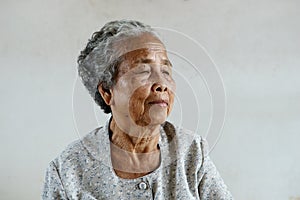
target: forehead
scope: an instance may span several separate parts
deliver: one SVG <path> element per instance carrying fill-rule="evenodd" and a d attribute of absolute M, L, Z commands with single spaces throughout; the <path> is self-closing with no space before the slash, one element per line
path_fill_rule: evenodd
<path fill-rule="evenodd" d="M 169 60 L 167 54 L 165 47 L 161 41 L 156 37 L 148 33 L 142 35 L 128 38 L 124 40 L 119 42 L 118 48 L 118 52 L 116 52 L 119 56 L 121 62 L 119 62 L 117 79 L 123 75 L 131 69 L 135 67 L 140 63 L 163 63 L 169 65 L 171 65 Z"/>
<path fill-rule="evenodd" d="M 119 57 L 129 54 L 136 56 L 134 57 L 141 56 L 145 56 L 148 54 L 161 53 L 159 54 L 165 53 L 165 48 L 162 42 L 155 36 L 149 33 L 144 33 L 142 34 L 137 36 L 133 36 L 122 38 L 114 42 L 113 46 L 115 46 L 113 48 L 118 56 Z"/>
<path fill-rule="evenodd" d="M 128 64 L 143 63 L 150 63 L 161 62 L 167 60 L 168 60 L 167 54 L 165 49 L 157 48 L 142 48 L 144 49 L 139 49 L 129 52 L 122 56 L 122 58 L 123 62 L 127 62 Z"/>

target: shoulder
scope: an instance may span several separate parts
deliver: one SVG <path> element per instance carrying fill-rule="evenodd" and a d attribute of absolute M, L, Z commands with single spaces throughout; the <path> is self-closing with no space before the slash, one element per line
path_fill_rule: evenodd
<path fill-rule="evenodd" d="M 164 134 L 162 140 L 165 140 L 165 143 L 167 143 L 169 147 L 176 149 L 176 151 L 179 151 L 182 156 L 198 156 L 199 159 L 208 155 L 209 151 L 209 147 L 207 142 L 205 138 L 204 138 L 199 134 L 193 131 L 186 129 L 182 127 L 176 126 L 171 123 L 167 121 L 162 125 L 162 126 Z"/>
<path fill-rule="evenodd" d="M 186 147 L 186 145 L 196 145 L 200 146 L 203 150 L 207 151 L 209 147 L 208 148 L 208 144 L 205 138 L 203 138 L 200 134 L 190 130 L 186 129 L 185 128 L 173 125 L 171 122 L 166 121 L 162 126 L 168 142 L 169 143 L 174 139 L 176 140 L 180 140 L 182 145 Z"/>
<path fill-rule="evenodd" d="M 90 146 L 96 146 L 96 144 L 93 144 L 97 141 L 96 139 L 101 133 L 102 127 L 99 128 L 97 128 L 83 136 L 83 137 L 76 140 L 67 145 L 63 151 L 54 159 L 51 161 L 58 169 L 70 164 L 70 163 L 77 164 L 75 163 L 80 164 L 84 159 L 86 157 L 91 156 L 88 154 L 92 154 L 88 148 Z"/>

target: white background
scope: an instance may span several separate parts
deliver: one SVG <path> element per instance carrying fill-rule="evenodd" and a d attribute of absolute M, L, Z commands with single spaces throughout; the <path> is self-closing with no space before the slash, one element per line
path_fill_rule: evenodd
<path fill-rule="evenodd" d="M 0 77 L 0 135 L 1 158 L 0 173 L 0 199 L 40 199 L 45 170 L 49 162 L 59 154 L 67 144 L 78 138 L 73 121 L 72 100 L 73 85 L 77 74 L 76 61 L 79 51 L 83 48 L 91 34 L 109 21 L 117 19 L 135 19 L 154 26 L 171 28 L 185 33 L 200 42 L 208 51 L 218 66 L 226 87 L 227 97 L 227 117 L 222 136 L 211 156 L 228 187 L 236 199 L 248 200 L 259 199 L 300 199 L 300 152 L 299 148 L 300 132 L 300 14 L 300 0 L 225 0 L 221 1 L 171 0 L 162 1 L 154 0 L 107 1 L 103 0 L 68 0 L 60 1 L 30 0 L 24 1 L 0 0 L 0 36 L 1 40 L 0 57 L 1 68 Z M 81 105 L 80 117 L 89 131 L 95 128 L 92 116 Z M 92 106 L 92 101 L 86 92 L 87 101 Z M 102 125 L 104 121 L 99 115 L 99 119 Z"/>

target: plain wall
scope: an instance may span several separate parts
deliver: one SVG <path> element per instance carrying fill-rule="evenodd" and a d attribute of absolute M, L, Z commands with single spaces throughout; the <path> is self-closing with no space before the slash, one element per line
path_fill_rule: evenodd
<path fill-rule="evenodd" d="M 40 199 L 46 166 L 54 158 L 72 141 L 78 139 L 76 129 L 79 124 L 74 122 L 74 110 L 72 102 L 74 98 L 74 87 L 79 97 L 75 100 L 77 120 L 81 120 L 79 131 L 89 131 L 95 128 L 95 115 L 100 123 L 105 124 L 105 118 L 100 111 L 91 116 L 82 104 L 96 110 L 91 99 L 77 80 L 76 61 L 79 51 L 83 48 L 91 34 L 109 21 L 117 19 L 135 19 L 151 25 L 178 30 L 192 37 L 205 47 L 217 65 L 225 85 L 227 97 L 227 111 L 226 122 L 220 139 L 211 154 L 213 160 L 234 197 L 241 200 L 268 199 L 300 199 L 300 153 L 299 149 L 300 133 L 300 20 L 299 16 L 300 0 L 226 0 L 222 1 L 170 0 L 163 1 L 153 0 L 144 1 L 140 0 L 117 1 L 93 0 L 84 1 L 74 0 L 54 1 L 30 0 L 25 1 L 3 0 L 0 3 L 0 36 L 1 40 L 0 57 L 1 67 L 0 78 L 0 135 L 1 158 L 0 173 L 0 199 Z"/>

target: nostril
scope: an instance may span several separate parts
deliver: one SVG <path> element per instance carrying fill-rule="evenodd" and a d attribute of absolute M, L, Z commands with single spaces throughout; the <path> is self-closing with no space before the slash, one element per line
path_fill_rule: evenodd
<path fill-rule="evenodd" d="M 158 92 L 162 92 L 162 88 L 161 87 L 157 87 L 156 90 Z"/>
<path fill-rule="evenodd" d="M 157 84 L 157 83 L 153 85 L 151 89 L 153 92 L 166 92 L 168 90 L 166 86 L 159 84 Z"/>

